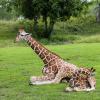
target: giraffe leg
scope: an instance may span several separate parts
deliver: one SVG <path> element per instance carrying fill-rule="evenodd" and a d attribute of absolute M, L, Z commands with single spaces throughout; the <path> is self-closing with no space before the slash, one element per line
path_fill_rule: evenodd
<path fill-rule="evenodd" d="M 91 87 L 89 90 L 92 91 L 90 90 L 95 90 L 96 81 L 94 77 L 90 77 L 89 79 L 88 77 L 88 81 Z"/>
<path fill-rule="evenodd" d="M 85 91 L 89 92 L 95 90 L 91 88 L 87 88 L 81 89 L 77 87 L 74 87 L 74 91 L 78 92 L 81 91 Z"/>
<path fill-rule="evenodd" d="M 40 77 L 36 78 L 38 77 L 32 77 L 31 76 L 30 81 L 32 85 L 37 85 L 50 84 L 55 83 L 54 79 L 53 79 L 49 77 L 47 79 L 47 76 L 44 76 Z M 43 81 L 42 79 L 43 77 Z M 56 83 L 57 83 L 57 82 L 56 81 Z"/>
<path fill-rule="evenodd" d="M 65 92 L 72 92 L 74 89 L 70 87 L 67 87 L 65 90 Z"/>
<path fill-rule="evenodd" d="M 85 82 L 84 85 L 81 86 L 81 84 L 79 86 L 75 86 L 73 78 L 72 79 L 70 79 L 69 84 L 70 86 L 65 89 L 66 92 L 76 91 L 76 92 L 79 92 L 79 91 L 88 91 L 89 92 L 89 91 L 92 91 L 95 90 L 94 86 L 95 86 L 95 81 L 93 80 L 93 78 L 89 78 L 88 80 L 90 80 L 90 83 L 93 85 L 93 87 L 87 86 L 87 84 Z M 83 81 L 81 80 L 81 81 Z M 81 86 L 81 87 L 80 87 Z"/>
<path fill-rule="evenodd" d="M 58 72 L 58 73 L 55 78 L 53 73 L 53 78 L 51 78 L 51 75 L 45 76 L 42 77 L 44 78 L 38 77 L 33 77 L 32 79 L 32 76 L 30 80 L 32 84 L 33 85 L 37 85 L 50 84 L 55 84 L 60 83 L 61 80 L 64 76 L 65 78 L 66 73 L 65 75 L 64 71 L 62 71 Z"/>
<path fill-rule="evenodd" d="M 92 91 L 88 88 L 84 89 L 80 89 L 79 87 L 70 88 L 72 87 L 68 87 L 64 90 L 67 92 L 70 92 L 75 91 L 75 92 L 88 91 Z"/>
<path fill-rule="evenodd" d="M 33 85 L 39 85 L 46 84 L 46 82 L 47 80 L 49 85 L 50 82 L 48 82 L 55 78 L 55 75 L 53 74 L 49 74 L 45 76 L 32 76 L 30 79 L 30 84 Z"/>
<path fill-rule="evenodd" d="M 90 88 L 86 88 L 82 89 L 78 87 L 70 88 L 72 87 L 68 87 L 64 90 L 67 92 L 72 92 L 73 91 L 78 92 L 85 91 L 89 92 L 95 90 L 95 89 Z"/>
<path fill-rule="evenodd" d="M 74 91 L 78 92 L 81 91 L 87 91 L 87 89 L 82 89 L 78 87 L 74 87 L 73 90 Z"/>
<path fill-rule="evenodd" d="M 70 92 L 75 91 L 76 92 L 85 91 L 89 91 L 89 88 L 84 88 L 84 89 L 77 87 L 72 87 L 74 88 L 68 87 L 64 90 L 67 92 Z"/>

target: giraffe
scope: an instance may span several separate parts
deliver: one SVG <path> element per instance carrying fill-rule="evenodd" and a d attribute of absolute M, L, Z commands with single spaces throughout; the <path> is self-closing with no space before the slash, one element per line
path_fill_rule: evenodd
<path fill-rule="evenodd" d="M 68 92 L 71 91 L 86 91 L 87 90 L 88 91 L 95 90 L 96 81 L 95 78 L 95 73 L 94 75 L 95 70 L 92 66 L 92 68 L 82 68 L 84 67 L 80 68 L 77 70 L 76 71 L 73 75 L 71 79 L 69 81 L 69 87 L 68 87 L 64 90 Z M 88 81 L 92 79 L 92 81 L 93 79 L 92 84 L 88 83 L 90 82 Z"/>
<path fill-rule="evenodd" d="M 43 74 L 43 76 L 34 76 L 30 77 L 30 84 L 35 85 L 39 85 L 48 84 L 57 83 L 55 84 L 62 82 L 60 81 L 64 78 L 70 79 L 76 71 L 79 68 L 76 65 L 69 63 L 65 61 L 60 57 L 56 54 L 47 49 L 41 44 L 38 42 L 33 38 L 32 37 L 28 32 L 27 34 L 22 26 L 20 29 L 19 27 L 19 34 L 17 34 L 16 41 L 17 42 L 21 40 L 23 40 L 27 41 L 28 45 L 34 50 L 36 54 L 40 57 L 44 64 L 44 66 L 42 70 Z M 92 83 L 92 80 L 88 81 L 91 83 Z"/>

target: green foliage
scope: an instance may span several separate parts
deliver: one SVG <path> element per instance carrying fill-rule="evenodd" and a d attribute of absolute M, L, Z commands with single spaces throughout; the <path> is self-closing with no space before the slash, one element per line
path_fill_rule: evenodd
<path fill-rule="evenodd" d="M 99 39 L 100 30 L 100 26 L 99 23 L 96 23 L 95 18 L 96 17 L 90 16 L 85 16 L 76 18 L 72 17 L 71 19 L 66 22 L 58 22 L 56 23 L 54 28 L 54 32 L 51 37 L 51 40 L 56 42 L 57 41 L 62 41 L 67 42 L 65 41 L 69 42 L 67 41 L 72 42 L 77 42 L 75 41 L 82 42 L 80 41 L 86 42 L 88 41 L 89 43 L 94 42 L 100 42 Z M 90 39 L 91 37 L 92 35 L 92 39 Z M 95 39 L 98 38 L 97 40 Z M 99 35 L 96 35 L 97 34 Z"/>
<path fill-rule="evenodd" d="M 16 33 L 15 26 L 16 28 L 16 22 L 12 21 L 2 21 L 1 19 L 0 24 L 0 40 L 13 39 L 15 37 Z"/>
<path fill-rule="evenodd" d="M 25 18 L 32 19 L 33 19 L 34 15 L 34 8 L 32 0 L 15 0 L 13 5 L 15 6 L 16 11 L 18 11 L 20 16 L 21 13 Z"/>
<path fill-rule="evenodd" d="M 15 5 L 15 0 L 0 0 L 0 19 L 6 20 L 10 20 L 16 18 L 17 14 L 18 14 L 16 10 L 15 11 L 15 7 L 14 3 Z"/>
<path fill-rule="evenodd" d="M 100 34 L 95 34 L 97 35 L 85 36 L 87 37 L 82 37 L 78 40 L 74 41 L 77 43 L 100 43 Z"/>
<path fill-rule="evenodd" d="M 32 34 L 34 36 L 32 37 L 38 38 L 42 38 L 43 36 L 42 37 L 43 27 L 43 21 L 39 20 L 39 21 L 38 25 L 39 23 L 38 29 L 39 30 L 35 31 L 34 22 L 34 20 L 24 19 L 25 20 L 21 20 L 17 21 L 17 23 L 15 29 L 18 30 L 18 27 L 22 25 L 23 25 L 26 31 L 27 32 Z"/>
<path fill-rule="evenodd" d="M 33 25 L 34 27 L 34 21 L 32 20 L 27 20 L 29 19 L 25 20 L 18 21 L 17 29 L 18 31 L 19 26 L 22 25 L 23 25 L 26 31 L 27 32 L 32 33 L 34 36 L 34 30 Z"/>
<path fill-rule="evenodd" d="M 79 15 L 82 10 L 84 5 L 86 5 L 86 2 L 85 1 L 77 0 L 62 0 L 64 1 L 60 0 L 27 0 L 29 1 L 25 0 L 21 1 L 19 0 L 15 0 L 16 6 L 16 8 L 20 10 L 21 12 L 25 17 L 25 18 L 34 19 L 34 26 L 38 28 L 36 30 L 40 29 L 38 27 L 38 21 L 41 15 L 42 17 L 44 22 L 44 26 L 43 26 L 44 28 L 42 32 L 42 35 L 40 35 L 46 38 L 50 38 L 51 34 L 53 30 L 54 25 L 56 22 L 58 18 L 63 21 L 66 19 L 66 20 L 70 18 L 71 16 L 75 16 Z"/>
<path fill-rule="evenodd" d="M 62 22 L 60 21 L 55 24 L 53 34 L 52 34 L 50 39 L 48 40 L 49 39 L 44 39 L 42 35 L 43 29 L 44 29 L 43 24 L 44 24 L 41 18 L 38 23 L 38 28 L 37 32 L 35 32 L 34 25 L 34 20 L 29 20 L 27 19 L 19 21 L 0 21 L 0 40 L 4 40 L 6 42 L 3 44 L 8 45 L 10 44 L 8 43 L 7 43 L 6 39 L 11 39 L 12 42 L 12 39 L 15 39 L 15 37 L 18 31 L 18 27 L 21 25 L 24 25 L 25 26 L 25 30 L 30 33 L 32 33 L 33 37 L 37 39 L 41 42 L 45 44 L 54 43 L 58 44 L 59 43 L 82 42 L 87 42 L 91 43 L 96 42 L 100 42 L 99 36 L 100 32 L 100 27 L 99 23 L 96 23 L 95 18 L 96 17 L 91 16 L 81 16 L 83 17 L 74 18 L 76 17 L 71 17 L 70 20 L 68 20 L 64 22 Z"/>
<path fill-rule="evenodd" d="M 65 29 L 69 31 L 69 33 L 76 34 L 76 35 L 79 34 L 84 34 L 82 35 L 87 34 L 85 33 L 89 31 L 93 32 L 91 30 L 86 27 L 92 27 L 90 26 L 96 24 L 95 21 L 95 17 L 93 16 L 88 15 L 90 16 L 83 16 L 75 18 L 76 17 L 71 17 L 71 19 L 66 22 L 66 28 L 68 29 Z M 97 25 L 98 25 L 98 24 L 97 23 Z"/>
<path fill-rule="evenodd" d="M 56 34 L 51 36 L 51 41 L 54 42 L 58 43 L 62 42 L 60 43 L 66 42 L 70 43 L 74 41 L 75 40 L 79 40 L 81 38 L 78 36 L 74 35 L 70 35 L 62 34 L 64 35 L 60 34 Z"/>
<path fill-rule="evenodd" d="M 9 20 L 10 18 L 11 20 L 11 15 L 8 13 L 7 13 L 5 9 L 0 8 L 0 19 L 4 20 L 3 19 Z"/>

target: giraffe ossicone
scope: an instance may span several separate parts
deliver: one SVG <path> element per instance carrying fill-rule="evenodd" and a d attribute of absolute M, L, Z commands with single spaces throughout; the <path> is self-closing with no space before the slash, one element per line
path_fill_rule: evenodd
<path fill-rule="evenodd" d="M 73 77 L 73 76 L 79 68 L 75 65 L 67 62 L 65 61 L 60 57 L 46 48 L 41 44 L 33 38 L 32 37 L 30 34 L 25 32 L 24 29 L 25 28 L 20 28 L 19 30 L 19 34 L 17 35 L 16 40 L 17 42 L 21 40 L 26 40 L 29 46 L 34 50 L 36 54 L 40 57 L 44 64 L 44 67 L 42 71 L 43 72 L 43 76 L 32 76 L 30 79 L 30 84 L 35 85 L 51 84 L 55 83 L 54 84 L 60 83 L 63 78 L 66 78 L 66 80 L 72 79 Z M 90 86 L 89 84 L 86 88 L 80 89 L 83 90 L 84 91 L 89 88 L 90 92 L 94 87 L 95 90 L 94 82 L 93 84 L 94 80 L 92 78 L 88 80 L 87 78 L 87 80 L 88 83 L 84 84 L 87 85 L 89 82 Z M 71 89 L 72 92 L 74 89 L 70 87 L 71 88 L 68 88 L 69 91 Z M 73 88 L 77 88 L 76 91 L 81 88 L 77 87 L 75 87 Z M 74 83 L 74 80 L 73 81 Z"/>

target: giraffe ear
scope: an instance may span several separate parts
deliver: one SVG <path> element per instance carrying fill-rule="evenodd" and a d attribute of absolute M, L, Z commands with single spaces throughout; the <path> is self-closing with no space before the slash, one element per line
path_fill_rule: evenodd
<path fill-rule="evenodd" d="M 94 68 L 92 66 L 91 71 L 94 72 Z"/>
<path fill-rule="evenodd" d="M 95 72 L 97 70 L 92 67 L 91 70 L 93 72 Z"/>
<path fill-rule="evenodd" d="M 93 67 L 90 69 L 93 70 Z"/>
<path fill-rule="evenodd" d="M 97 71 L 95 70 L 97 69 L 93 69 L 93 72 Z"/>

